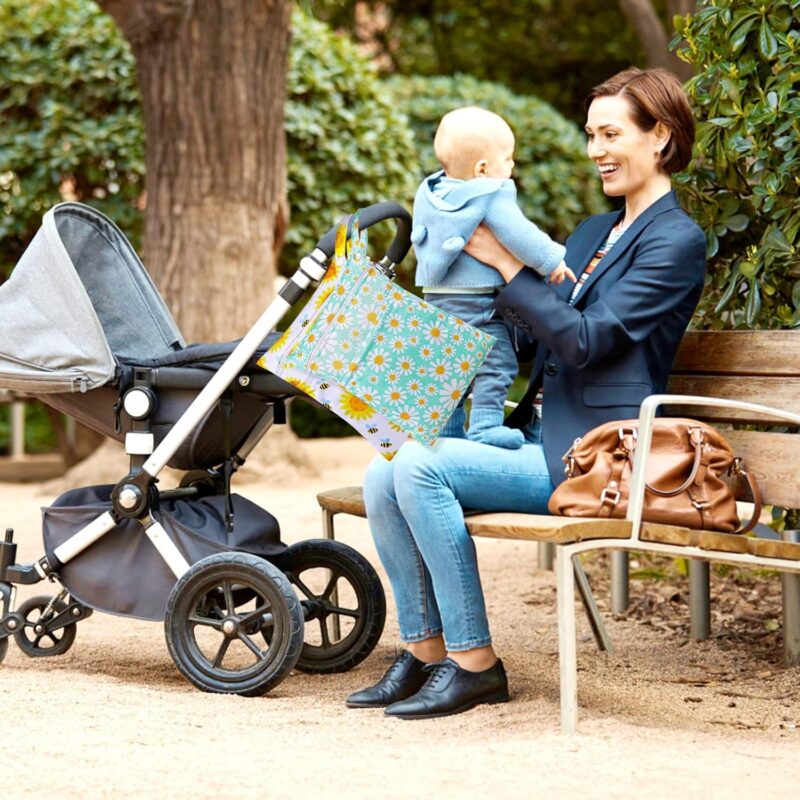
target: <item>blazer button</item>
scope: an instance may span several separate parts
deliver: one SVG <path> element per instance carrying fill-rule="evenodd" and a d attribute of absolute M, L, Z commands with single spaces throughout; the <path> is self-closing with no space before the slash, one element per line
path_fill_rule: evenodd
<path fill-rule="evenodd" d="M 558 372 L 558 366 L 554 364 L 550 363 L 545 366 L 545 373 L 550 376 L 555 376 Z"/>

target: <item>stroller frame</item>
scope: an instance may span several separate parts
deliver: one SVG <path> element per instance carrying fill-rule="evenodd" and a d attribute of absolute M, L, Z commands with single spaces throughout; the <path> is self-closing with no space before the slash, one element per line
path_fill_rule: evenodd
<path fill-rule="evenodd" d="M 4 658 L 8 636 L 19 634 L 26 621 L 13 611 L 17 584 L 30 585 L 46 579 L 59 582 L 59 570 L 127 519 L 137 521 L 177 581 L 172 594 L 186 585 L 180 580 L 188 576 L 194 581 L 207 567 L 212 570 L 233 561 L 238 568 L 248 568 L 256 583 L 243 582 L 258 596 L 266 596 L 269 586 L 258 589 L 256 572 L 270 566 L 268 579 L 279 583 L 280 570 L 260 558 L 240 553 L 217 554 L 190 565 L 160 521 L 150 514 L 161 496 L 189 496 L 199 490 L 186 487 L 159 493 L 156 487 L 159 475 L 185 441 L 237 381 L 244 386 L 251 380 L 241 372 L 293 304 L 303 296 L 309 287 L 324 278 L 328 260 L 333 254 L 337 225 L 326 232 L 253 326 L 220 365 L 156 447 L 147 421 L 149 413 L 148 373 L 137 375 L 121 400 L 134 423 L 126 438 L 126 451 L 130 457 L 130 472 L 115 485 L 111 494 L 112 507 L 75 532 L 48 554 L 29 564 L 15 564 L 16 548 L 10 528 L 0 546 L 0 599 L 4 613 L 0 622 L 0 661 Z M 360 211 L 361 229 L 389 219 L 395 220 L 398 232 L 379 265 L 390 277 L 410 247 L 410 214 L 395 203 L 379 203 Z M 235 453 L 231 472 L 239 468 L 272 425 L 276 416 L 276 403 L 270 404 Z M 72 624 L 90 615 L 93 610 L 74 600 L 67 607 L 61 602 L 68 593 L 66 587 L 47 607 L 58 612 L 48 628 L 50 632 Z M 259 694 L 274 685 L 275 680 L 262 685 L 236 683 L 236 688 L 221 687 L 187 672 L 176 658 L 179 669 L 202 690 L 231 691 L 240 694 Z M 312 618 L 320 610 L 312 604 L 304 604 L 300 610 L 300 642 L 294 635 L 288 666 L 281 669 L 280 679 L 295 665 L 302 643 L 302 618 Z M 174 604 L 172 595 L 167 610 L 167 628 Z M 176 657 L 168 632 L 169 651 Z M 272 615 L 261 614 L 268 624 Z"/>

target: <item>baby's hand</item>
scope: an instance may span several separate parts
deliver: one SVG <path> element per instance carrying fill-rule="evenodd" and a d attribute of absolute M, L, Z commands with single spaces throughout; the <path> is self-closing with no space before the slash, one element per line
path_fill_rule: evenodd
<path fill-rule="evenodd" d="M 576 277 L 570 268 L 569 268 L 563 260 L 552 272 L 549 277 L 549 283 L 556 285 L 561 284 L 568 277 L 573 283 L 576 282 Z"/>

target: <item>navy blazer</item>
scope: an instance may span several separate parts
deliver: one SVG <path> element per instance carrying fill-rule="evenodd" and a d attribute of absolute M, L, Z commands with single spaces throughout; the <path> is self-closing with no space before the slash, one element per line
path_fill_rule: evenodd
<path fill-rule="evenodd" d="M 539 388 L 543 386 L 542 435 L 549 475 L 557 486 L 564 478 L 563 456 L 575 439 L 608 420 L 637 418 L 641 401 L 650 394 L 664 392 L 675 353 L 700 297 L 704 283 L 706 254 L 704 233 L 679 206 L 674 191 L 656 201 L 634 221 L 590 275 L 573 305 L 568 302 L 574 284 L 568 281 L 551 287 L 531 269 L 523 269 L 495 296 L 495 310 L 521 330 L 529 348 L 520 360 L 534 359 L 530 382 L 524 398 L 506 422 L 513 427 L 522 427 L 531 420 L 532 402 Z M 567 240 L 566 262 L 579 276 L 624 213 L 614 212 L 587 218 Z"/>

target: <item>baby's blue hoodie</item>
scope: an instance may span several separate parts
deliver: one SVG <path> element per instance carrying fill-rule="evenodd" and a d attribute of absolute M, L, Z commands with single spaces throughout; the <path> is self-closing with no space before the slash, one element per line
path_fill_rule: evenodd
<path fill-rule="evenodd" d="M 446 178 L 441 170 L 425 178 L 417 191 L 414 202 L 412 238 L 418 263 L 415 279 L 416 285 L 425 287 L 486 288 L 502 285 L 505 281 L 497 271 L 464 252 L 463 248 L 479 224 L 484 221 L 505 247 L 525 264 L 545 278 L 564 259 L 565 247 L 554 241 L 526 218 L 516 203 L 516 187 L 511 179 L 477 178 L 465 181 Z M 444 178 L 454 186 L 441 192 L 436 190 L 437 183 Z"/>

